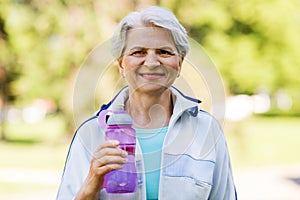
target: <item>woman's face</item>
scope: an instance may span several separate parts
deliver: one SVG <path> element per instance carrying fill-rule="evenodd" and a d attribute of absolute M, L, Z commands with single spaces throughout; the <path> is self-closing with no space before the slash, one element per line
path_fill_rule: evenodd
<path fill-rule="evenodd" d="M 163 28 L 150 26 L 152 27 L 138 27 L 131 29 L 127 32 L 126 44 L 123 55 L 118 61 L 121 74 L 124 76 L 128 84 L 130 90 L 137 92 L 151 93 L 162 92 L 171 86 L 176 78 L 180 74 L 181 64 L 183 59 L 178 54 L 170 32 Z"/>

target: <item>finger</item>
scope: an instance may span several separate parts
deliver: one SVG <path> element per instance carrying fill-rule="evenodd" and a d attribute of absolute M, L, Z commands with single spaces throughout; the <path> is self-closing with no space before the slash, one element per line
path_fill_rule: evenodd
<path fill-rule="evenodd" d="M 118 141 L 114 140 L 110 140 L 101 145 L 94 153 L 94 157 L 100 158 L 100 157 L 108 155 L 113 155 L 118 156 L 125 157 L 129 154 L 127 152 L 117 147 L 119 143 Z"/>
<path fill-rule="evenodd" d="M 119 145 L 119 141 L 117 140 L 109 140 L 107 141 L 106 141 L 96 149 L 96 151 L 100 150 L 104 148 L 114 148 L 118 146 Z"/>
<path fill-rule="evenodd" d="M 127 158 L 124 158 L 116 156 L 106 156 L 98 159 L 94 159 L 92 162 L 92 165 L 94 169 L 94 170 L 103 175 L 108 172 L 115 169 L 119 169 L 123 167 L 124 164 L 128 162 Z"/>
<path fill-rule="evenodd" d="M 94 152 L 93 156 L 98 159 L 99 158 L 106 156 L 116 156 L 125 157 L 129 154 L 127 152 L 123 150 L 116 147 L 112 148 L 104 148 Z"/>
<path fill-rule="evenodd" d="M 118 170 L 123 168 L 124 164 L 120 164 L 112 163 L 114 164 L 109 164 L 99 167 L 95 169 L 96 173 L 102 176 L 114 170 Z"/>
<path fill-rule="evenodd" d="M 102 167 L 102 170 L 107 173 L 114 170 L 122 169 L 124 165 L 125 164 L 117 164 L 113 163 L 115 164 L 109 164 Z"/>
<path fill-rule="evenodd" d="M 122 165 L 128 162 L 128 159 L 126 158 L 121 157 L 117 156 L 106 156 L 96 159 L 95 160 L 95 164 L 99 167 L 111 164 L 120 164 Z"/>

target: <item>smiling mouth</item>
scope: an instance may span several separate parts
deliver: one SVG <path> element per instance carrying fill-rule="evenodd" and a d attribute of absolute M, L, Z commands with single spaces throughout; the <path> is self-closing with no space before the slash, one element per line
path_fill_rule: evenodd
<path fill-rule="evenodd" d="M 151 80 L 158 79 L 164 76 L 164 74 L 162 73 L 142 73 L 139 75 L 143 77 L 143 78 Z"/>

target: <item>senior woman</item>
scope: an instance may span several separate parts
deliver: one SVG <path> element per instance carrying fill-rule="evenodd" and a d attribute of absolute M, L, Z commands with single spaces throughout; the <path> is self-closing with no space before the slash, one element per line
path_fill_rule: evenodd
<path fill-rule="evenodd" d="M 113 170 L 122 168 L 126 161 L 126 152 L 118 148 L 118 141 L 105 141 L 104 131 L 97 122 L 97 115 L 83 123 L 77 131 L 70 147 L 60 187 L 56 199 L 161 199 L 165 200 L 170 199 L 174 200 L 183 199 L 191 200 L 195 199 L 236 200 L 236 195 L 225 138 L 217 121 L 209 114 L 197 109 L 200 101 L 184 95 L 172 86 L 175 80 L 180 74 L 182 63 L 189 48 L 186 31 L 171 12 L 159 7 L 150 7 L 139 12 L 132 12 L 122 20 L 118 26 L 112 39 L 112 47 L 111 52 L 118 62 L 120 74 L 125 78 L 128 86 L 120 91 L 109 104 L 102 106 L 100 110 L 110 109 L 116 105 L 123 104 L 133 120 L 133 125 L 137 134 L 137 141 L 136 164 L 138 172 L 138 185 L 135 193 L 109 195 L 103 187 L 103 178 L 105 174 Z"/>

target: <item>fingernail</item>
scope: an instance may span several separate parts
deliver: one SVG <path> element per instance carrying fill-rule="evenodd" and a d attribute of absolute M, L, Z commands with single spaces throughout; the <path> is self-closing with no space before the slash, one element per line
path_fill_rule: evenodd
<path fill-rule="evenodd" d="M 122 154 L 123 156 L 127 156 L 129 154 L 125 151 L 123 151 Z"/>

